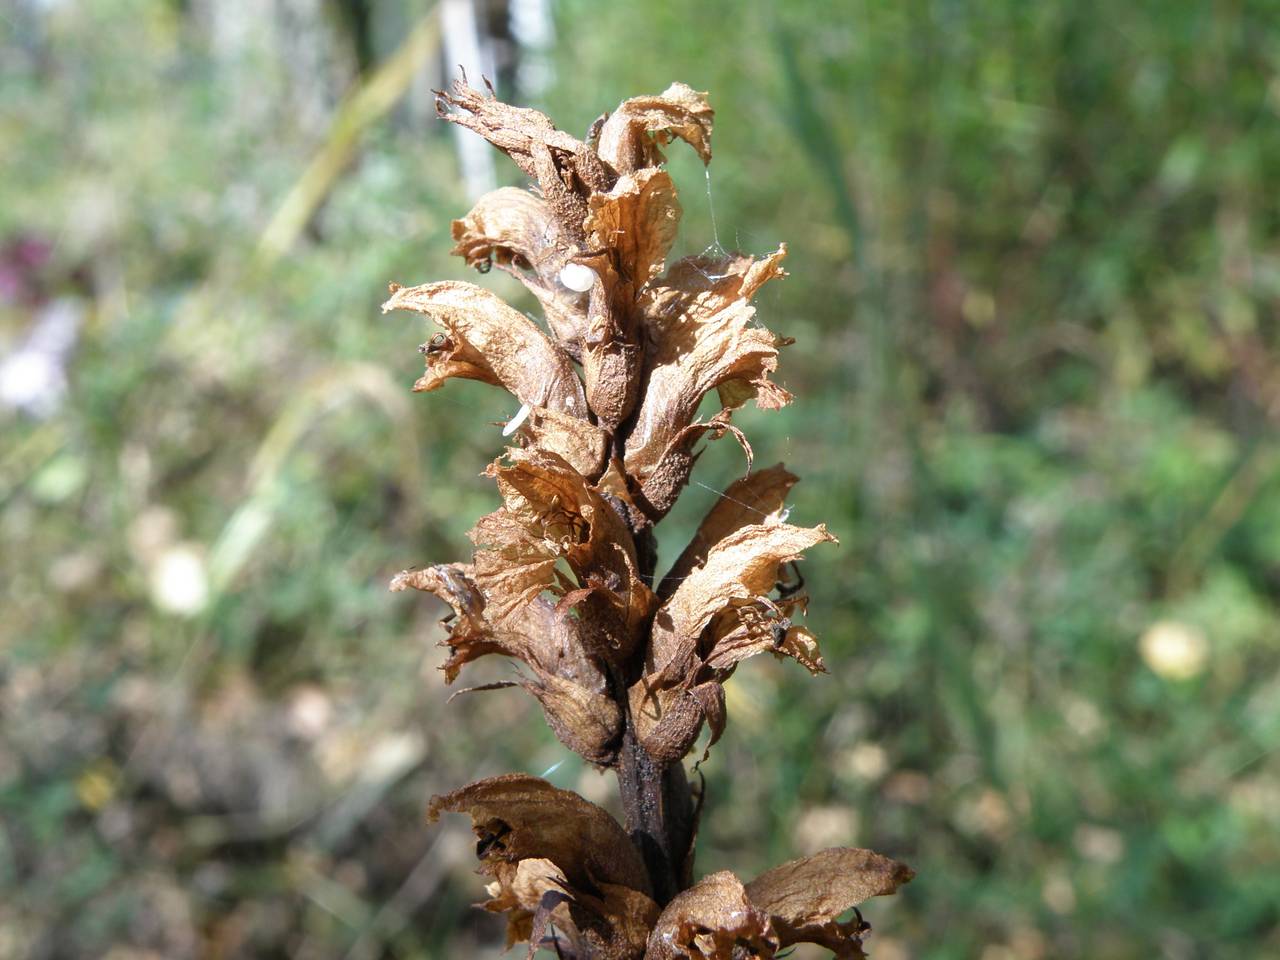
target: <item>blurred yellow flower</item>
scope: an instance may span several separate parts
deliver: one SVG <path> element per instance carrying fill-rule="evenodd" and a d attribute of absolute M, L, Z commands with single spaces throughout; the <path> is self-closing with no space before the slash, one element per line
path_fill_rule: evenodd
<path fill-rule="evenodd" d="M 1149 668 L 1158 675 L 1168 680 L 1184 680 L 1194 678 L 1204 670 L 1208 656 L 1208 643 L 1206 635 L 1197 627 L 1179 621 L 1165 620 L 1152 624 L 1143 634 L 1139 642 L 1142 658 Z"/>
<path fill-rule="evenodd" d="M 117 769 L 111 761 L 105 758 L 88 767 L 76 780 L 75 787 L 77 797 L 86 810 L 97 811 L 106 806 L 115 795 L 118 779 Z"/>

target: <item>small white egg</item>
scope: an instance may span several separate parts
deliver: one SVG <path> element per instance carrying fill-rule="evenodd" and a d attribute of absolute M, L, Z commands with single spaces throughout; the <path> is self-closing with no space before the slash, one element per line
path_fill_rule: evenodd
<path fill-rule="evenodd" d="M 577 263 L 569 263 L 562 268 L 559 275 L 559 281 L 570 290 L 581 293 L 590 291 L 596 279 L 596 274 L 590 267 Z"/>

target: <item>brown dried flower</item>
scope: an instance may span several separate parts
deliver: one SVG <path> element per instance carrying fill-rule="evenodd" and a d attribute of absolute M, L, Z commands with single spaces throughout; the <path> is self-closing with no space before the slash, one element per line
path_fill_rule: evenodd
<path fill-rule="evenodd" d="M 473 283 L 440 282 L 393 290 L 383 309 L 424 313 L 442 328 L 423 348 L 427 370 L 414 389 L 431 392 L 457 376 L 501 386 L 523 405 L 505 430 L 513 445 L 485 471 L 498 487 L 503 504 L 473 526 L 471 562 L 435 565 L 398 574 L 391 588 L 426 590 L 450 605 L 444 680 L 452 684 L 466 663 L 491 653 L 521 662 L 522 679 L 474 689 L 521 686 L 538 700 L 553 731 L 567 747 L 618 777 L 627 824 L 578 796 L 534 777 L 515 774 L 483 780 L 431 800 L 429 816 L 456 811 L 471 816 L 482 873 L 492 877 L 485 909 L 507 915 L 508 942 L 553 947 L 560 957 L 640 960 L 769 958 L 794 942 L 817 942 L 844 958 L 860 957 L 867 926 L 855 909 L 866 898 L 893 893 L 913 875 L 908 867 L 869 851 L 838 847 L 776 867 L 746 885 L 726 871 L 692 881 L 697 812 L 682 763 L 706 724 L 709 751 L 726 725 L 724 685 L 742 659 L 764 652 L 794 659 L 814 674 L 826 671 L 813 635 L 798 621 L 807 599 L 788 573 L 806 550 L 834 539 L 824 528 L 787 524 L 784 500 L 797 479 L 781 465 L 751 472 L 752 448 L 731 421 L 733 411 L 752 398 L 764 410 L 789 404 L 792 396 L 771 380 L 781 348 L 791 342 L 757 325 L 751 302 L 762 285 L 784 275 L 785 246 L 762 258 L 735 254 L 668 261 L 681 210 L 661 147 L 681 138 L 709 164 L 713 113 L 704 94 L 675 83 L 660 95 L 627 99 L 582 141 L 556 129 L 547 117 L 459 83 L 437 98 L 441 116 L 485 136 L 537 183 L 535 192 L 506 187 L 486 195 L 453 228 L 454 252 L 482 272 L 494 264 L 522 281 L 542 306 L 547 329 Z M 666 515 L 690 477 L 700 437 L 734 434 L 746 453 L 748 471 L 714 506 L 669 572 L 658 581 L 653 527 Z M 704 397 L 715 389 L 721 410 L 707 420 L 696 419 Z"/>

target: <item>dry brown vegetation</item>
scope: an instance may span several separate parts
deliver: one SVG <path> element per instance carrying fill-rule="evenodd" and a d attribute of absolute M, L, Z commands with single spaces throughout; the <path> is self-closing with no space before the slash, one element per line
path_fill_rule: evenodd
<path fill-rule="evenodd" d="M 730 420 L 733 410 L 752 400 L 762 409 L 778 409 L 793 398 L 770 379 L 786 340 L 758 324 L 751 301 L 764 284 L 783 275 L 784 247 L 762 258 L 717 251 L 666 264 L 681 212 L 661 148 L 680 138 L 710 163 L 713 113 L 704 94 L 675 83 L 661 95 L 632 98 L 593 124 L 585 143 L 555 128 L 547 117 L 459 83 L 437 100 L 441 115 L 486 137 L 537 183 L 533 192 L 507 187 L 486 195 L 453 228 L 454 252 L 484 273 L 494 265 L 520 279 L 543 306 L 546 329 L 480 286 L 459 281 L 393 288 L 384 309 L 419 311 L 443 328 L 422 346 L 427 369 L 414 389 L 433 392 L 454 377 L 478 380 L 506 389 L 522 406 L 503 431 L 514 443 L 487 470 L 503 500 L 470 531 L 476 550 L 469 563 L 440 564 L 401 573 L 391 586 L 428 591 L 450 604 L 445 679 L 451 684 L 469 661 L 494 653 L 520 661 L 520 679 L 475 688 L 522 687 L 537 699 L 553 732 L 568 749 L 617 775 L 626 827 L 597 805 L 534 776 L 514 774 L 484 779 L 432 800 L 429 814 L 469 813 L 491 899 L 483 906 L 508 917 L 508 939 L 576 958 L 766 958 L 795 942 L 821 943 L 842 957 L 861 957 L 866 924 L 854 908 L 868 897 L 892 893 L 913 876 L 910 868 L 871 851 L 839 847 L 781 865 L 745 884 L 727 870 L 693 881 L 694 843 L 706 786 L 694 791 L 682 766 L 706 726 L 704 757 L 726 727 L 724 684 L 742 660 L 762 652 L 794 659 L 814 674 L 826 670 L 813 634 L 799 622 L 808 601 L 795 564 L 807 549 L 834 540 L 822 524 L 809 529 L 786 523 L 785 497 L 797 479 L 781 465 L 752 471 L 752 447 Z M 655 528 L 677 500 L 698 458 L 698 441 L 733 433 L 746 454 L 747 472 L 716 503 L 670 571 L 658 579 Z M 721 408 L 704 420 L 698 411 L 713 390 Z"/>

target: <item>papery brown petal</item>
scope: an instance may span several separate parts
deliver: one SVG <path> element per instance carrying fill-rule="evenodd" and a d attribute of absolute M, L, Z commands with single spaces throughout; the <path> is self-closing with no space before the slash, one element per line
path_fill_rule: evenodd
<path fill-rule="evenodd" d="M 512 497 L 508 504 L 480 518 L 467 534 L 477 548 L 472 568 L 476 582 L 489 604 L 488 621 L 501 625 L 518 620 L 547 593 L 558 594 L 562 592 L 561 575 L 555 565 L 564 553 L 563 545 L 544 536 L 539 513 L 520 498 Z M 566 621 L 563 610 L 556 613 Z"/>
<path fill-rule="evenodd" d="M 636 734 L 647 754 L 659 763 L 671 763 L 681 760 L 693 746 L 705 720 L 710 723 L 711 736 L 707 749 L 717 742 L 723 732 L 726 717 L 723 686 L 715 681 L 684 687 L 665 688 L 655 685 L 650 688 L 642 678 L 630 687 L 628 693 L 630 709 Z"/>
<path fill-rule="evenodd" d="M 709 551 L 706 561 L 677 586 L 670 598 L 659 610 L 653 624 L 650 672 L 660 671 L 668 662 L 687 657 L 696 647 L 703 631 L 717 613 L 738 603 L 756 601 L 773 591 L 780 565 L 799 558 L 803 551 L 822 542 L 836 542 L 823 525 L 813 528 L 802 528 L 775 520 L 743 527 L 726 536 Z M 715 656 L 715 645 L 703 653 L 704 660 Z"/>
<path fill-rule="evenodd" d="M 658 144 L 668 144 L 677 137 L 686 141 L 693 147 L 705 164 L 711 161 L 710 143 L 714 114 L 708 102 L 706 93 L 695 91 L 683 83 L 673 83 L 661 95 L 636 97 L 623 102 L 601 127 L 598 138 L 597 150 L 601 158 L 620 174 L 627 174 L 641 168 L 658 166 L 665 161 Z"/>
<path fill-rule="evenodd" d="M 451 233 L 456 244 L 451 253 L 463 257 L 469 265 L 484 270 L 492 263 L 521 281 L 539 301 L 553 335 L 575 357 L 580 356 L 580 346 L 586 325 L 587 297 L 564 286 L 559 279 L 561 270 L 580 252 L 577 244 L 566 234 L 553 210 L 545 200 L 525 190 L 512 187 L 503 187 L 482 196 L 465 218 L 453 221 Z"/>
<path fill-rule="evenodd" d="M 452 683 L 462 665 L 489 653 L 499 653 L 519 659 L 531 665 L 564 659 L 581 645 L 576 637 L 577 625 L 571 618 L 559 616 L 546 598 L 534 598 L 516 605 L 510 605 L 502 617 L 494 617 L 495 610 L 499 609 L 478 585 L 474 566 L 457 564 L 433 566 L 399 573 L 389 585 L 393 593 L 410 588 L 432 593 L 452 606 L 456 618 L 446 624 L 448 636 L 442 643 L 450 648 L 451 656 L 444 666 L 447 683 Z"/>
<path fill-rule="evenodd" d="M 519 659 L 532 670 L 535 677 L 520 684 L 539 701 L 550 727 L 561 742 L 592 763 L 607 764 L 613 761 L 622 729 L 622 714 L 616 702 L 606 694 L 605 674 L 587 652 L 588 642 L 582 637 L 587 626 L 538 595 L 515 604 L 490 603 L 472 577 L 473 569 L 460 565 L 441 565 L 402 573 L 392 580 L 392 591 L 413 588 L 433 593 L 453 606 L 456 619 L 446 627 L 450 633 L 444 642 L 451 654 L 444 667 L 446 683 L 453 683 L 463 665 L 486 654 L 497 653 Z M 496 689 L 514 684 L 502 682 L 469 689 Z"/>
<path fill-rule="evenodd" d="M 532 933 L 532 921 L 546 891 L 561 891 L 565 882 L 563 874 L 553 862 L 544 858 L 531 858 L 515 862 L 495 862 L 490 864 L 495 881 L 486 887 L 491 899 L 479 906 L 490 912 L 507 914 L 506 949 L 516 943 L 529 941 Z"/>
<path fill-rule="evenodd" d="M 717 440 L 727 432 L 737 439 L 744 452 L 749 470 L 753 461 L 753 451 L 744 434 L 730 422 L 730 411 L 723 410 L 709 421 L 692 423 L 677 432 L 657 459 L 656 466 L 645 475 L 634 495 L 634 500 L 648 523 L 656 523 L 669 511 L 685 486 L 701 452 L 693 449 L 698 439 L 709 433 Z"/>
<path fill-rule="evenodd" d="M 705 322 L 737 300 L 752 300 L 765 283 L 788 275 L 781 265 L 786 256 L 787 246 L 783 244 L 774 252 L 761 258 L 739 253 L 730 253 L 723 256 L 697 255 L 684 258 L 672 264 L 663 278 L 647 287 L 641 295 L 642 307 L 652 323 L 663 326 L 680 321 L 686 315 L 695 323 Z"/>
<path fill-rule="evenodd" d="M 643 893 L 622 886 L 600 884 L 601 896 L 574 890 L 565 904 L 556 911 L 557 926 L 565 931 L 574 955 L 593 960 L 639 960 L 643 957 L 648 936 L 660 913 L 657 903 Z"/>
<path fill-rule="evenodd" d="M 583 584 L 593 577 L 599 578 L 601 588 L 593 592 L 609 598 L 619 618 L 624 635 L 615 639 L 621 645 L 600 654 L 614 660 L 629 655 L 641 627 L 652 611 L 657 599 L 640 577 L 633 538 L 619 515 L 589 483 L 563 459 L 540 449 L 510 450 L 511 465 L 490 467 L 505 501 L 504 514 L 524 526 L 529 536 L 564 558 Z"/>
<path fill-rule="evenodd" d="M 477 267 L 494 261 L 509 264 L 518 258 L 541 277 L 545 266 L 548 279 L 554 278 L 564 264 L 564 252 L 571 244 L 562 236 L 559 224 L 546 201 L 527 190 L 514 187 L 502 187 L 484 194 L 464 217 L 452 222 L 451 232 L 455 245 L 450 253 L 463 257 L 468 266 Z"/>
<path fill-rule="evenodd" d="M 820 654 L 816 637 L 806 627 L 794 625 L 787 630 L 782 642 L 774 652 L 780 656 L 788 656 L 796 660 L 812 674 L 827 672 L 824 662 Z"/>
<path fill-rule="evenodd" d="M 592 195 L 589 200 L 589 214 L 585 225 L 588 244 L 595 249 L 608 249 L 614 252 L 621 276 L 636 288 L 662 273 L 665 258 L 676 237 L 681 211 L 673 182 L 665 170 L 644 169 L 620 178 L 609 193 Z"/>
<path fill-rule="evenodd" d="M 544 197 L 571 239 L 579 241 L 586 212 L 585 198 L 591 193 L 606 190 L 612 185 L 614 174 L 591 149 L 568 134 L 556 129 L 548 117 L 536 110 L 510 106 L 461 82 L 455 82 L 448 92 L 437 91 L 437 110 L 441 117 L 477 132 L 510 157 L 525 174 L 536 179 Z"/>
<path fill-rule="evenodd" d="M 445 110 L 443 118 L 477 132 L 510 157 L 527 176 L 536 177 L 536 171 L 531 151 L 537 143 L 569 156 L 576 156 L 584 145 L 568 134 L 557 129 L 549 117 L 534 109 L 512 106 L 457 80 L 448 92 L 437 91 L 438 106 Z M 461 108 L 465 113 L 448 112 L 448 107 Z"/>
<path fill-rule="evenodd" d="M 610 192 L 590 196 L 586 227 L 588 243 L 599 252 L 589 262 L 596 278 L 590 293 L 582 356 L 587 402 L 604 428 L 613 431 L 632 413 L 640 385 L 642 350 L 639 337 L 636 295 L 642 284 L 660 272 L 678 226 L 680 210 L 672 180 L 663 170 L 647 169 L 620 178 Z"/>
<path fill-rule="evenodd" d="M 613 434 L 634 409 L 639 393 L 643 352 L 638 327 L 640 316 L 635 297 L 642 278 L 661 266 L 652 259 L 663 257 L 672 237 L 666 234 L 663 222 L 678 212 L 672 184 L 662 171 L 643 171 L 635 178 L 629 177 L 619 183 L 619 190 L 606 196 L 593 196 L 594 212 L 588 223 L 592 240 L 599 241 L 600 251 L 581 264 L 590 266 L 595 279 L 590 293 L 582 356 L 587 403 L 603 427 Z"/>
<path fill-rule="evenodd" d="M 530 923 L 529 942 L 525 960 L 534 960 L 539 949 L 546 947 L 554 949 L 559 956 L 567 955 L 570 960 L 585 960 L 587 955 L 580 951 L 576 942 L 577 933 L 568 917 L 568 907 L 572 898 L 562 890 L 548 890 L 543 895 Z M 553 920 L 558 921 L 559 931 L 553 924 Z"/>
<path fill-rule="evenodd" d="M 630 413 L 636 402 L 640 380 L 641 349 L 637 336 L 638 313 L 636 308 L 633 283 L 622 278 L 615 267 L 616 251 L 604 249 L 589 257 L 579 258 L 579 264 L 589 268 L 594 278 L 588 300 L 587 321 L 582 346 L 583 377 L 588 405 L 602 427 L 612 433 Z"/>
<path fill-rule="evenodd" d="M 676 762 L 685 756 L 695 741 L 703 720 L 702 706 L 683 687 L 665 688 L 647 685 L 642 678 L 628 689 L 630 710 L 636 735 L 647 754 L 660 763 Z"/>
<path fill-rule="evenodd" d="M 778 348 L 788 342 L 753 323 L 755 311 L 748 302 L 762 283 L 783 273 L 778 265 L 786 252 L 782 249 L 761 261 L 732 257 L 720 263 L 725 274 L 708 274 L 678 263 L 669 274 L 680 277 L 681 286 L 673 286 L 669 278 L 652 286 L 641 299 L 647 338 L 644 393 L 625 443 L 626 472 L 638 481 L 647 503 L 641 504 L 656 521 L 669 508 L 691 469 L 693 436 L 687 432 L 707 391 L 719 388 L 726 412 L 754 395 L 760 408 L 775 409 L 789 402 L 791 395 L 768 379 L 777 366 Z"/>
<path fill-rule="evenodd" d="M 704 565 L 709 551 L 731 533 L 783 509 L 787 495 L 799 479 L 780 464 L 744 476 L 731 484 L 717 500 L 702 521 L 690 542 L 662 581 L 658 591 L 659 597 L 666 599 L 693 569 Z"/>
<path fill-rule="evenodd" d="M 634 544 L 622 519 L 567 460 L 546 449 L 508 449 L 509 466 L 499 461 L 489 467 L 486 474 L 496 479 L 505 506 L 480 520 L 469 536 L 483 548 L 475 557 L 476 579 L 491 602 L 502 606 L 490 619 L 505 618 L 512 610 L 546 590 L 558 590 L 556 562 L 563 557 L 580 580 L 599 578 L 598 588 L 613 597 L 630 630 L 652 610 L 653 594 L 638 577 Z"/>
<path fill-rule="evenodd" d="M 814 675 L 827 672 L 815 637 L 807 628 L 791 624 L 771 600 L 731 607 L 711 622 L 709 645 L 704 665 L 714 671 L 721 672 L 730 669 L 739 662 L 759 653 L 768 652 L 780 657 L 792 657 Z"/>
<path fill-rule="evenodd" d="M 834 918 L 872 897 L 890 895 L 914 877 L 914 872 L 906 865 L 869 850 L 858 848 L 838 847 L 823 850 L 813 855 L 793 860 L 768 870 L 747 885 L 747 893 L 755 905 L 791 923 L 799 923 Z"/>
<path fill-rule="evenodd" d="M 549 726 L 563 744 L 590 762 L 600 764 L 610 764 L 616 756 L 623 728 L 622 713 L 617 703 L 610 696 L 539 669 L 537 679 L 525 682 L 524 686 L 543 706 Z"/>
<path fill-rule="evenodd" d="M 750 326 L 755 310 L 743 302 L 730 306 L 701 326 L 669 327 L 651 355 L 648 381 L 634 430 L 627 439 L 626 460 L 629 472 L 647 474 L 645 468 L 656 464 L 680 431 L 691 423 L 706 392 L 732 380 L 753 385 L 758 407 L 774 410 L 790 402 L 791 394 L 766 379 L 776 369 L 779 339 L 764 328 Z"/>
<path fill-rule="evenodd" d="M 464 377 L 503 386 L 522 402 L 585 418 L 587 410 L 582 385 L 567 354 L 553 343 L 528 317 L 511 307 L 495 295 L 473 284 L 455 281 L 443 281 L 410 288 L 397 288 L 382 308 L 384 313 L 394 309 L 409 309 L 432 317 L 449 332 L 442 342 L 434 342 L 426 347 L 427 372 L 414 387 L 418 391 L 436 390 L 450 377 Z"/>
<path fill-rule="evenodd" d="M 635 648 L 656 598 L 640 578 L 630 533 L 615 511 L 566 460 L 546 450 L 509 450 L 510 465 L 493 464 L 488 471 L 497 481 L 505 506 L 479 521 L 471 535 L 480 548 L 475 555 L 475 579 L 489 603 L 488 620 L 499 627 L 520 627 L 519 657 L 535 670 L 535 678 L 523 684 L 541 702 L 550 725 L 562 743 L 593 763 L 608 764 L 615 758 L 622 727 L 622 712 L 607 694 L 605 675 L 599 661 L 621 663 Z M 585 586 L 569 590 L 556 605 L 542 595 L 566 590 L 555 564 L 562 559 Z M 570 613 L 578 604 L 584 605 L 580 617 Z"/>
<path fill-rule="evenodd" d="M 513 863 L 530 858 L 549 860 L 558 868 L 572 888 L 590 891 L 605 883 L 619 885 L 649 895 L 651 891 L 643 862 L 623 828 L 604 810 L 572 792 L 556 788 L 543 779 L 523 774 L 509 774 L 478 781 L 452 792 L 432 798 L 427 817 L 433 822 L 444 812 L 466 812 L 471 818 L 483 871 L 492 874 L 496 863 Z"/>
<path fill-rule="evenodd" d="M 753 905 L 740 881 L 731 872 L 723 871 L 708 876 L 674 898 L 661 913 L 649 938 L 644 960 L 751 960 L 772 958 L 778 948 L 778 940 L 772 929 L 768 914 Z"/>
<path fill-rule="evenodd" d="M 479 548 L 474 555 L 474 577 L 490 603 L 489 619 L 497 623 L 505 623 L 517 611 L 527 606 L 557 583 L 555 567 L 559 554 L 554 545 L 532 534 L 526 521 L 503 508 L 479 519 L 468 535 Z"/>
<path fill-rule="evenodd" d="M 448 636 L 444 644 L 450 648 L 451 656 L 443 667 L 446 683 L 452 683 L 465 663 L 484 655 L 492 653 L 512 654 L 511 650 L 491 634 L 491 629 L 485 618 L 485 598 L 471 578 L 472 569 L 465 565 L 442 565 L 403 571 L 392 579 L 390 589 L 395 593 L 410 588 L 431 593 L 450 604 L 454 611 L 455 621 L 447 626 Z"/>
<path fill-rule="evenodd" d="M 814 942 L 833 950 L 841 958 L 863 957 L 860 935 L 863 929 L 858 919 L 841 925 L 837 917 L 871 897 L 891 894 L 914 877 L 914 872 L 905 865 L 868 850 L 853 848 L 832 848 L 775 867 L 748 884 L 746 889 L 752 903 L 770 915 L 783 947 L 798 942 Z"/>
<path fill-rule="evenodd" d="M 589 481 L 594 482 L 604 472 L 608 447 L 608 437 L 602 430 L 586 420 L 542 408 L 533 408 L 516 435 L 527 440 L 527 445 L 561 457 L 576 471 Z"/>
<path fill-rule="evenodd" d="M 724 731 L 727 720 L 726 704 L 724 687 L 719 682 L 706 682 L 693 687 L 689 692 L 699 703 L 709 728 L 710 736 L 701 760 L 706 760 L 713 745 L 718 742 Z"/>
<path fill-rule="evenodd" d="M 540 947 L 554 944 L 562 955 L 589 957 L 593 960 L 639 960 L 643 955 L 647 938 L 659 913 L 658 905 L 645 894 L 625 886 L 601 883 L 595 893 L 573 889 L 559 869 L 548 859 L 525 859 L 516 864 L 499 862 L 490 864 L 496 879 L 487 889 L 492 899 L 481 905 L 488 911 L 508 914 L 507 948 L 518 942 L 529 941 L 529 957 Z"/>

